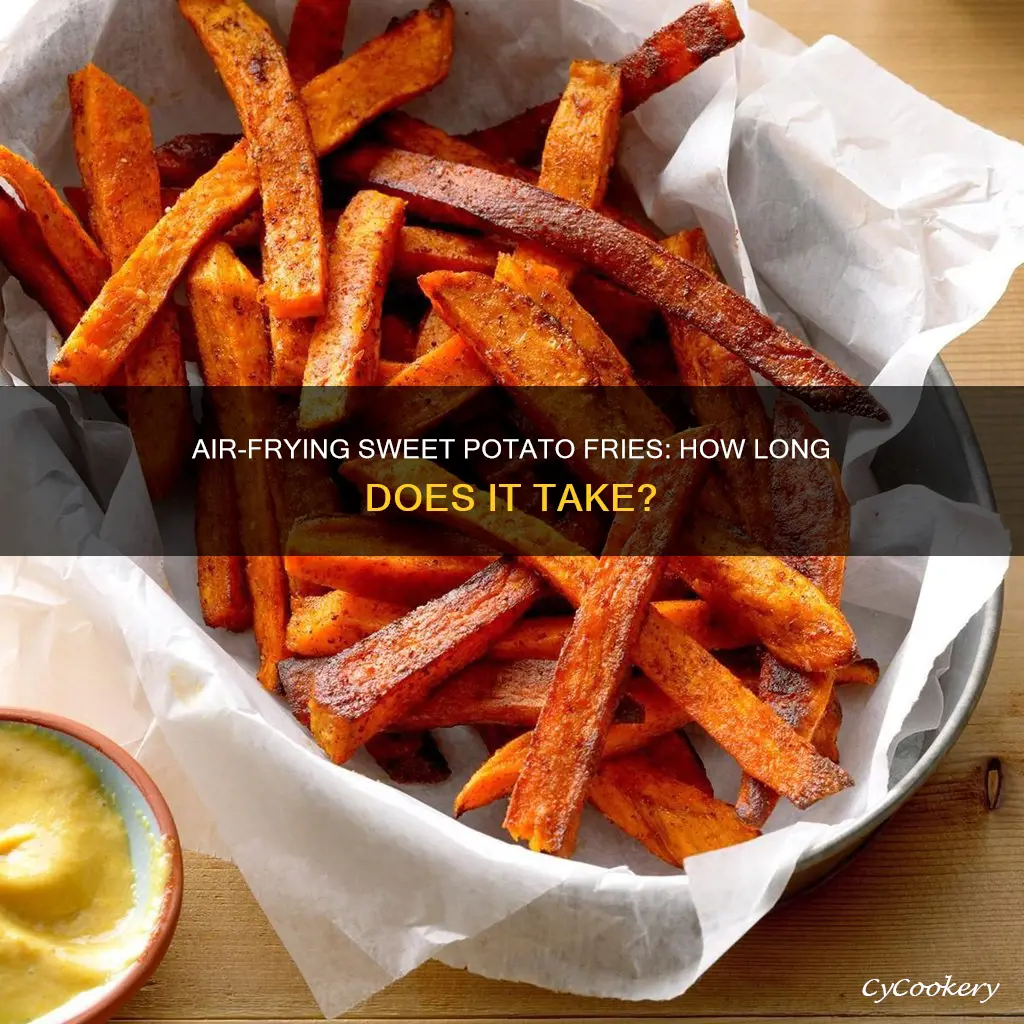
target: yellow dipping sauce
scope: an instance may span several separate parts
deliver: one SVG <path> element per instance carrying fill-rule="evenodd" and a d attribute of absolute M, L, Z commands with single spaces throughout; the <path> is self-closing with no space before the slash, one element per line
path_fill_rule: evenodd
<path fill-rule="evenodd" d="M 136 888 L 126 825 L 92 769 L 77 751 L 44 731 L 27 726 L 0 724 L 0 1024 L 29 1024 L 76 996 L 107 982 L 130 967 L 145 949 L 167 875 L 166 858 L 154 847 L 150 889 L 155 897 L 147 911 L 135 914 Z"/>

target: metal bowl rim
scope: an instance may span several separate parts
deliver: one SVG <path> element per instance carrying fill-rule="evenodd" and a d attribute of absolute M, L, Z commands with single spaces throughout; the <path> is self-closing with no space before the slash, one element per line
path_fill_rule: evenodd
<path fill-rule="evenodd" d="M 979 611 L 983 618 L 979 644 L 961 695 L 947 718 L 920 759 L 888 793 L 880 804 L 863 815 L 839 827 L 839 831 L 828 835 L 804 853 L 794 869 L 793 877 L 849 853 L 890 817 L 924 782 L 959 737 L 978 702 L 986 683 L 994 659 L 1004 605 L 1004 586 L 1002 584 Z M 987 510 L 996 511 L 995 497 L 985 462 L 971 422 L 952 379 L 943 363 L 938 359 L 929 371 L 926 384 L 938 387 L 940 400 L 961 437 L 969 471 L 979 497 L 978 504 Z"/>

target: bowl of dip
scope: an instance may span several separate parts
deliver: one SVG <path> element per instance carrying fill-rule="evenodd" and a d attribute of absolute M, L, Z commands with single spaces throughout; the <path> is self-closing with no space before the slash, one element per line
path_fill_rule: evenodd
<path fill-rule="evenodd" d="M 103 1024 L 148 980 L 168 949 L 180 912 L 183 885 L 182 860 L 177 831 L 165 800 L 143 768 L 116 743 L 85 726 L 56 716 L 19 709 L 0 710 L 0 1024 Z"/>

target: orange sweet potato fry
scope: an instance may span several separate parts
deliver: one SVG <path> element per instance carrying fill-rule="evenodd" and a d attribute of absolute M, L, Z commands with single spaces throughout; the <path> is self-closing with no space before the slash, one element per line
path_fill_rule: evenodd
<path fill-rule="evenodd" d="M 778 460 L 772 468 L 773 541 L 781 550 L 800 551 L 784 560 L 818 587 L 827 601 L 838 608 L 841 599 L 850 531 L 850 509 L 842 485 L 840 469 L 832 460 L 790 460 Z M 839 721 L 833 716 L 822 726 L 831 705 L 836 677 L 834 672 L 803 673 L 788 667 L 769 654 L 762 661 L 758 694 L 801 735 L 814 740 L 819 749 L 835 747 Z M 737 802 L 738 813 L 748 824 L 762 826 L 776 805 L 777 795 L 756 780 L 744 777 Z M 774 436 L 793 440 L 812 441 L 821 437 L 802 408 L 794 402 L 780 399 L 775 406 Z"/>
<path fill-rule="evenodd" d="M 113 270 L 120 267 L 162 215 L 159 175 L 152 153 L 153 141 L 148 110 L 133 94 L 91 64 L 69 78 L 76 157 L 88 199 L 90 223 Z M 165 496 L 178 478 L 194 429 L 181 342 L 174 306 L 163 308 L 125 363 L 126 403 L 128 420 L 149 491 L 155 497 Z"/>
<path fill-rule="evenodd" d="M 497 244 L 489 239 L 448 231 L 419 226 L 407 225 L 402 230 L 394 271 L 396 277 L 412 279 L 434 270 L 473 270 L 484 273 L 493 273 L 500 248 Z"/>
<path fill-rule="evenodd" d="M 750 546 L 736 539 L 719 523 L 698 513 L 687 535 L 694 550 L 709 553 L 672 557 L 672 567 L 693 590 L 724 615 L 735 619 L 745 631 L 755 634 L 771 653 L 785 664 L 803 671 L 819 672 L 833 670 L 852 661 L 856 655 L 855 637 L 839 609 L 807 578 L 782 560 L 759 551 L 752 554 Z"/>
<path fill-rule="evenodd" d="M 84 303 L 50 252 L 35 220 L 4 192 L 0 191 L 0 261 L 19 282 L 27 295 L 40 305 L 63 337 L 68 337 L 86 310 Z"/>
<path fill-rule="evenodd" d="M 39 171 L 26 160 L 0 145 L 0 177 L 6 181 L 17 195 L 25 209 L 35 221 L 49 251 L 77 292 L 80 299 L 87 303 L 92 302 L 99 293 L 110 272 L 108 261 L 69 207 L 62 202 L 57 194 Z"/>
<path fill-rule="evenodd" d="M 354 647 L 331 658 L 289 662 L 281 666 L 282 679 L 301 673 L 309 677 L 311 726 L 315 739 L 335 763 L 344 763 L 364 742 L 396 721 L 442 681 L 484 655 L 488 646 L 520 617 L 541 593 L 541 585 L 533 574 L 506 560 L 487 567 L 460 587 L 410 613 Z"/>
<path fill-rule="evenodd" d="M 302 101 L 289 73 L 286 58 L 269 25 L 242 0 L 179 0 L 179 6 L 213 61 L 240 117 L 260 182 L 265 233 L 263 274 L 265 302 L 277 316 L 295 318 L 321 316 L 325 311 L 327 287 L 327 246 L 323 230 L 317 155 Z"/>
<path fill-rule="evenodd" d="M 662 859 L 681 868 L 685 858 L 756 838 L 759 832 L 741 822 L 732 806 L 709 795 L 700 788 L 677 778 L 654 765 L 642 754 L 603 763 L 591 793 L 591 798 L 599 809 Z M 623 814 L 623 807 L 632 809 L 632 813 Z"/>
<path fill-rule="evenodd" d="M 385 626 L 407 614 L 409 607 L 369 598 L 339 590 L 334 590 L 324 595 L 293 598 L 291 617 L 288 624 L 286 641 L 289 651 L 298 656 L 312 657 L 331 655 L 346 649 Z"/>
<path fill-rule="evenodd" d="M 379 363 L 377 384 L 380 386 L 386 386 L 401 374 L 407 370 L 411 364 L 407 362 L 401 362 L 382 358 Z"/>
<path fill-rule="evenodd" d="M 327 310 L 314 329 L 302 382 L 298 422 L 303 429 L 316 429 L 339 424 L 352 413 L 357 395 L 351 388 L 376 385 L 380 354 L 380 322 L 384 296 L 404 216 L 404 204 L 399 200 L 371 191 L 358 193 L 345 210 L 333 242 L 330 265 L 330 289 Z"/>
<path fill-rule="evenodd" d="M 341 58 L 350 5 L 350 0 L 298 0 L 295 7 L 287 45 L 288 65 L 293 81 L 300 88 L 338 62 Z"/>
<path fill-rule="evenodd" d="M 698 4 L 648 38 L 638 49 L 618 62 L 621 74 L 623 112 L 632 110 L 743 39 L 743 32 L 730 0 L 708 0 Z M 499 125 L 471 133 L 466 140 L 497 157 L 523 164 L 532 164 L 542 149 L 550 125 L 558 109 L 558 99 L 530 109 Z"/>
<path fill-rule="evenodd" d="M 534 243 L 591 266 L 629 290 L 653 302 L 672 315 L 683 317 L 733 352 L 778 387 L 798 395 L 812 407 L 886 419 L 888 414 L 865 388 L 859 386 L 829 360 L 771 321 L 746 299 L 691 264 L 668 253 L 658 243 L 594 211 L 587 210 L 526 183 L 477 168 L 450 163 L 417 154 L 370 146 L 351 151 L 335 162 L 335 172 L 386 191 L 454 207 L 502 233 Z"/>
<path fill-rule="evenodd" d="M 725 438 L 744 438 L 749 449 L 756 444 L 766 451 L 772 430 L 765 409 L 751 372 L 740 358 L 685 321 L 675 317 L 668 317 L 669 333 L 682 384 L 689 388 L 692 409 L 701 423 L 714 424 Z M 770 462 L 746 457 L 721 459 L 721 469 L 727 482 L 746 533 L 756 542 L 767 546 L 772 527 Z M 698 229 L 665 240 L 662 244 L 671 252 L 689 261 L 710 275 L 718 276 L 703 233 Z"/>
<path fill-rule="evenodd" d="M 255 202 L 260 184 L 249 164 L 248 146 L 242 141 L 180 198 L 108 283 L 59 354 L 50 374 L 54 383 L 68 382 L 101 387 L 109 380 L 162 305 L 187 264 L 210 238 L 234 221 Z M 430 8 L 407 17 L 308 84 L 301 92 L 317 153 L 322 155 L 347 142 L 366 122 L 430 89 L 447 75 L 452 55 L 452 12 L 448 3 L 436 0 Z"/>
<path fill-rule="evenodd" d="M 836 685 L 851 684 L 870 686 L 877 684 L 880 674 L 880 667 L 874 659 L 864 658 L 851 663 L 836 670 L 834 681 Z"/>
<path fill-rule="evenodd" d="M 245 566 L 239 534 L 239 515 L 232 467 L 230 463 L 220 460 L 203 460 L 200 465 L 196 499 L 196 518 L 195 522 L 199 597 L 204 622 L 209 626 L 239 632 L 247 630 L 252 624 L 252 610 L 245 578 Z"/>
<path fill-rule="evenodd" d="M 421 322 L 417 335 L 415 357 L 419 358 L 447 343 L 458 336 L 432 308 Z M 468 347 L 462 342 L 463 349 Z"/>
<path fill-rule="evenodd" d="M 225 243 L 217 243 L 205 252 L 189 274 L 188 293 L 195 322 L 203 379 L 212 389 L 212 400 L 222 434 L 239 442 L 249 437 L 273 437 L 275 422 L 274 408 L 269 402 L 270 348 L 256 281 Z M 289 590 L 280 551 L 280 538 L 273 498 L 275 488 L 266 460 L 235 459 L 233 465 L 240 516 L 242 548 L 246 556 L 246 574 L 253 607 L 253 625 L 260 656 L 259 680 L 266 689 L 277 690 L 277 663 L 287 656 L 285 638 L 289 609 Z"/>

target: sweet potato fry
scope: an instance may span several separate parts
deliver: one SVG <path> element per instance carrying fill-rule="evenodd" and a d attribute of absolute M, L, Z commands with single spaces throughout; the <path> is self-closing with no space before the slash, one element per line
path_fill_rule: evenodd
<path fill-rule="evenodd" d="M 287 44 L 288 66 L 293 80 L 299 89 L 340 61 L 351 0 L 298 0 L 295 7 Z"/>
<path fill-rule="evenodd" d="M 317 322 L 316 318 L 304 318 L 298 319 L 282 317 L 268 309 L 267 318 L 272 350 L 271 386 L 278 389 L 295 389 L 301 387 L 313 335 Z"/>
<path fill-rule="evenodd" d="M 724 526 L 699 513 L 686 534 L 694 550 L 708 554 L 672 557 L 672 566 L 693 590 L 723 614 L 735 619 L 745 631 L 755 634 L 772 654 L 785 664 L 804 671 L 818 672 L 833 670 L 855 659 L 856 646 L 852 630 L 841 613 L 812 582 L 791 566 L 734 538 Z"/>
<path fill-rule="evenodd" d="M 369 191 L 356 194 L 338 225 L 331 252 L 329 301 L 326 313 L 317 323 L 309 348 L 299 406 L 299 425 L 304 429 L 318 429 L 342 422 L 352 414 L 357 397 L 352 388 L 376 385 L 380 354 L 380 323 L 384 297 L 404 216 L 404 204 L 395 198 Z"/>
<path fill-rule="evenodd" d="M 172 188 L 189 189 L 201 177 L 214 168 L 218 161 L 238 143 L 239 135 L 216 133 L 181 134 L 162 144 L 154 150 L 162 185 Z"/>
<path fill-rule="evenodd" d="M 91 64 L 68 78 L 76 156 L 88 199 L 90 223 L 113 270 L 119 268 L 162 215 L 159 175 L 152 153 L 153 141 L 148 110 L 133 94 Z M 156 499 L 166 494 L 178 478 L 194 429 L 180 336 L 174 306 L 169 305 L 159 312 L 147 332 L 125 363 L 127 417 L 150 494 Z"/>
<path fill-rule="evenodd" d="M 743 39 L 742 30 L 730 0 L 710 0 L 695 6 L 647 39 L 638 49 L 617 63 L 621 72 L 623 113 L 632 110 Z M 540 153 L 550 125 L 559 106 L 555 100 L 530 109 L 499 125 L 471 133 L 466 140 L 497 157 L 523 164 L 532 164 Z"/>
<path fill-rule="evenodd" d="M 386 386 L 401 374 L 405 372 L 411 364 L 408 362 L 401 362 L 382 358 L 379 363 L 377 384 L 380 386 Z M 382 323 L 382 332 L 385 326 Z"/>
<path fill-rule="evenodd" d="M 196 499 L 196 517 L 195 522 L 199 597 L 204 622 L 211 627 L 243 632 L 252 626 L 252 610 L 245 578 L 245 565 L 239 534 L 239 515 L 232 467 L 228 462 L 219 460 L 204 460 L 200 465 Z"/>
<path fill-rule="evenodd" d="M 268 307 L 280 317 L 299 318 L 323 315 L 326 304 L 327 280 L 327 246 L 323 230 L 317 156 L 302 102 L 289 73 L 286 58 L 269 25 L 242 0 L 179 0 L 179 7 L 213 61 L 240 117 L 259 179 L 265 230 L 263 276 L 263 294 Z"/>
<path fill-rule="evenodd" d="M 402 230 L 394 271 L 397 277 L 411 279 L 435 270 L 472 270 L 484 273 L 493 273 L 500 248 L 491 240 L 465 234 L 419 226 L 407 225 Z"/>
<path fill-rule="evenodd" d="M 603 554 L 585 591 L 558 660 L 554 681 L 533 735 L 526 763 L 513 792 L 504 824 L 515 840 L 528 839 L 531 849 L 567 857 L 573 852 L 586 796 L 602 755 L 614 704 L 632 663 L 632 652 L 664 567 L 661 555 L 671 541 L 676 528 L 695 501 L 707 473 L 704 460 L 658 467 L 659 503 L 656 510 L 629 523 L 632 529 L 612 554 Z"/>
<path fill-rule="evenodd" d="M 339 590 L 334 590 L 324 595 L 294 598 L 286 638 L 288 649 L 297 656 L 313 657 L 331 655 L 346 649 L 385 626 L 407 614 L 409 607 L 364 597 Z"/>
<path fill-rule="evenodd" d="M 773 542 L 780 550 L 800 550 L 785 559 L 789 566 L 806 576 L 835 608 L 841 601 L 850 531 L 850 509 L 842 485 L 840 469 L 832 460 L 779 460 L 772 468 Z M 834 672 L 807 673 L 796 671 L 769 654 L 762 661 L 758 695 L 801 735 L 813 739 L 817 747 L 831 750 L 836 744 L 839 722 L 834 715 L 822 726 L 831 705 L 836 677 Z M 762 826 L 776 805 L 778 796 L 758 781 L 745 777 L 736 803 L 741 819 L 751 825 Z M 775 406 L 774 437 L 811 441 L 821 437 L 805 413 L 795 402 L 780 399 Z"/>
<path fill-rule="evenodd" d="M 577 274 L 572 286 L 573 293 L 581 304 L 622 351 L 628 353 L 632 347 L 648 335 L 658 309 L 655 305 L 619 287 L 606 279 L 590 273 Z"/>
<path fill-rule="evenodd" d="M 714 798 L 698 787 L 674 777 L 655 766 L 643 754 L 607 761 L 602 765 L 590 795 L 596 806 L 627 832 L 646 846 L 657 856 L 678 867 L 683 867 L 684 858 L 757 838 L 759 831 L 740 822 L 732 806 Z M 623 807 L 631 807 L 635 813 L 623 815 Z"/>
<path fill-rule="evenodd" d="M 250 166 L 245 142 L 233 149 L 166 214 L 109 282 L 60 353 L 51 371 L 52 382 L 70 382 L 94 386 L 105 385 L 160 308 L 189 261 L 210 237 L 239 217 L 256 199 L 259 184 Z M 427 90 L 447 76 L 452 54 L 452 13 L 448 3 L 436 0 L 431 7 L 406 18 L 307 85 L 301 92 L 317 153 L 324 154 L 345 143 L 367 122 Z"/>
<path fill-rule="evenodd" d="M 68 337 L 86 310 L 85 305 L 70 281 L 51 254 L 35 220 L 4 192 L 0 191 L 0 261 L 19 282 L 27 295 L 42 307 L 62 337 Z"/>
<path fill-rule="evenodd" d="M 836 670 L 834 680 L 836 685 L 850 684 L 872 686 L 877 683 L 880 675 L 880 667 L 874 659 L 864 658 L 851 663 Z"/>
<path fill-rule="evenodd" d="M 447 762 L 430 732 L 426 731 L 410 732 L 381 732 L 366 742 L 366 750 L 394 783 L 401 785 L 436 784 L 447 781 L 451 773 Z"/>
<path fill-rule="evenodd" d="M 683 317 L 734 353 L 777 386 L 798 395 L 812 407 L 884 419 L 888 415 L 867 390 L 859 386 L 830 361 L 769 320 L 746 299 L 692 265 L 666 252 L 659 244 L 593 211 L 586 210 L 529 184 L 479 169 L 410 153 L 369 147 L 347 153 L 334 167 L 353 179 L 406 197 L 414 196 L 453 206 L 501 232 L 536 243 L 594 267 L 620 285 L 653 302 L 672 315 Z"/>
<path fill-rule="evenodd" d="M 834 694 L 814 733 L 812 741 L 820 754 L 837 763 L 840 759 L 838 747 L 838 736 L 842 721 L 842 705 Z"/>
<path fill-rule="evenodd" d="M 483 656 L 488 646 L 517 620 L 542 592 L 536 576 L 505 560 L 487 567 L 460 587 L 418 609 L 341 654 L 329 658 L 287 662 L 281 666 L 282 679 L 301 673 L 311 679 L 311 728 L 315 739 L 335 763 L 343 763 L 367 740 L 397 720 L 443 680 Z"/>
<path fill-rule="evenodd" d="M 679 780 L 697 788 L 709 796 L 714 796 L 713 788 L 703 763 L 693 745 L 683 730 L 677 730 L 655 738 L 644 750 L 644 754 L 655 768 Z"/>
<path fill-rule="evenodd" d="M 275 422 L 269 393 L 270 347 L 258 293 L 258 283 L 225 243 L 217 243 L 206 251 L 189 274 L 188 293 L 195 322 L 203 380 L 213 389 L 211 398 L 222 434 L 240 443 L 248 437 L 273 437 Z M 236 459 L 233 464 L 240 516 L 242 548 L 246 556 L 246 574 L 253 607 L 253 625 L 260 656 L 259 680 L 266 689 L 277 690 L 277 663 L 287 656 L 285 637 L 289 611 L 289 590 L 280 551 L 280 538 L 273 498 L 275 489 L 267 460 Z"/>
<path fill-rule="evenodd" d="M 668 317 L 669 334 L 681 381 L 690 391 L 691 406 L 700 423 L 715 425 L 724 438 L 743 437 L 749 450 L 756 444 L 766 451 L 772 429 L 751 372 L 740 358 L 679 317 Z M 721 470 L 727 482 L 746 533 L 759 544 L 768 545 L 771 533 L 771 474 L 769 461 L 745 457 L 721 459 Z M 666 239 L 662 244 L 671 252 L 689 261 L 711 276 L 718 276 L 703 233 L 698 229 Z"/>
<path fill-rule="evenodd" d="M 26 160 L 0 145 L 0 178 L 4 179 L 17 195 L 22 205 L 35 221 L 47 248 L 77 292 L 80 299 L 87 303 L 92 302 L 99 293 L 110 272 L 108 261 L 69 207 L 64 203 L 39 171 Z"/>

